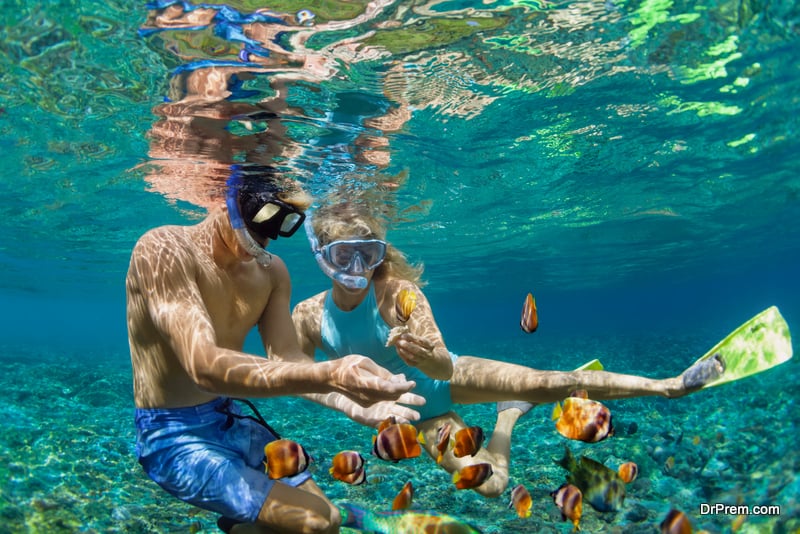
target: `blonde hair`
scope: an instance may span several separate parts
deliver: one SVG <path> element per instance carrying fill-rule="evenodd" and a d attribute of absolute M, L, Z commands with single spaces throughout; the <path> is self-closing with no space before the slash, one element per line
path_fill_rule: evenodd
<path fill-rule="evenodd" d="M 378 239 L 386 241 L 386 218 L 382 214 L 378 214 L 365 203 L 356 201 L 344 201 L 330 204 L 324 204 L 313 212 L 312 221 L 312 226 L 321 247 L 336 240 L 351 239 Z M 421 263 L 412 265 L 408 260 L 405 254 L 388 242 L 384 262 L 375 269 L 374 278 L 379 279 L 395 278 L 411 281 L 420 287 L 424 285 L 421 278 L 424 268 Z"/>

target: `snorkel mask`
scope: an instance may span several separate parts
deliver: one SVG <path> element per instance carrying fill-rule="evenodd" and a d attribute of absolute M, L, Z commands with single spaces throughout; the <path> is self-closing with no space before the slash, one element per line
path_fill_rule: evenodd
<path fill-rule="evenodd" d="M 272 255 L 265 250 L 265 245 L 261 245 L 253 237 L 253 233 L 265 243 L 269 239 L 275 240 L 278 236 L 288 237 L 294 234 L 304 221 L 305 215 L 301 210 L 278 199 L 277 195 L 281 190 L 273 177 L 264 175 L 264 171 L 272 171 L 272 168 L 262 167 L 253 170 L 261 171 L 258 176 L 248 177 L 246 172 L 239 166 L 233 166 L 233 171 L 227 183 L 226 202 L 232 227 L 241 246 L 263 266 L 270 266 Z"/>
<path fill-rule="evenodd" d="M 311 216 L 305 219 L 305 230 L 316 260 L 321 269 L 326 275 L 347 288 L 353 290 L 366 288 L 369 280 L 362 274 L 377 267 L 384 261 L 386 250 L 386 242 L 377 239 L 359 240 L 338 240 L 321 247 L 311 224 Z"/>

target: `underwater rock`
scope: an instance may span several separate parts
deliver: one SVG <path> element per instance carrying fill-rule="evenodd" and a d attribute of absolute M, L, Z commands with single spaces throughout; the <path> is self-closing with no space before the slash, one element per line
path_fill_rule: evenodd
<path fill-rule="evenodd" d="M 648 516 L 649 516 L 647 508 L 640 504 L 637 503 L 630 505 L 624 515 L 625 520 L 629 521 L 633 523 L 639 523 L 648 520 Z"/>

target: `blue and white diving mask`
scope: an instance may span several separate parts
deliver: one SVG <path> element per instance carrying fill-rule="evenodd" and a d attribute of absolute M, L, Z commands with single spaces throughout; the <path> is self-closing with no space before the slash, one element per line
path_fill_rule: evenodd
<path fill-rule="evenodd" d="M 367 239 L 337 240 L 321 247 L 312 227 L 309 216 L 305 222 L 305 228 L 312 250 L 321 269 L 326 275 L 350 289 L 362 289 L 368 286 L 368 281 L 364 274 L 368 271 L 375 269 L 383 262 L 386 252 L 386 242 L 378 239 Z"/>

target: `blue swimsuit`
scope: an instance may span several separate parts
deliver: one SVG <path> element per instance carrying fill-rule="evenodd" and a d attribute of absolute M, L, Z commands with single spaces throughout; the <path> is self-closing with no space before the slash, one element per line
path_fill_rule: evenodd
<path fill-rule="evenodd" d="M 376 299 L 374 285 L 371 284 L 367 297 L 357 307 L 350 311 L 344 311 L 338 308 L 334 302 L 330 291 L 325 296 L 321 321 L 321 332 L 322 348 L 329 358 L 336 358 L 351 354 L 359 354 L 369 357 L 379 365 L 396 374 L 405 374 L 406 378 L 415 381 L 417 385 L 412 391 L 426 398 L 426 405 L 415 407 L 420 413 L 422 421 L 444 414 L 451 410 L 452 404 L 449 381 L 432 379 L 417 368 L 407 365 L 397 354 L 395 347 L 385 347 L 390 329 L 381 316 Z M 451 353 L 454 364 L 457 356 Z"/>

